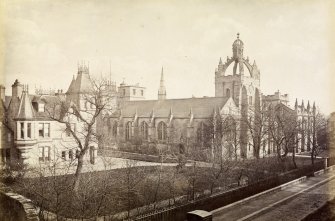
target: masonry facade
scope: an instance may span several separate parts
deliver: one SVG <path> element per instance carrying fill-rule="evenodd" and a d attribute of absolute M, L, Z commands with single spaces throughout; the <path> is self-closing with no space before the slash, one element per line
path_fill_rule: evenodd
<path fill-rule="evenodd" d="M 310 139 L 305 139 L 313 134 L 313 124 L 312 119 L 315 114 L 315 103 L 312 108 L 308 103 L 306 107 L 296 103 L 294 109 L 288 108 L 289 98 L 287 94 L 281 95 L 279 91 L 271 95 L 262 95 L 260 85 L 260 71 L 254 60 L 251 64 L 249 58 L 244 56 L 244 44 L 238 35 L 232 46 L 232 55 L 223 62 L 221 58 L 214 74 L 215 82 L 215 97 L 168 99 L 164 78 L 164 71 L 162 67 L 157 100 L 145 100 L 146 88 L 138 84 L 130 85 L 123 82 L 117 88 L 115 83 L 109 82 L 105 94 L 114 98 L 109 101 L 109 111 L 103 111 L 97 120 L 95 127 L 98 135 L 104 137 L 97 144 L 93 144 L 87 156 L 90 162 L 94 163 L 98 148 L 105 149 L 114 149 L 131 151 L 135 148 L 143 153 L 155 153 L 172 148 L 179 152 L 187 153 L 198 152 L 212 156 L 216 154 L 223 155 L 237 159 L 242 158 L 265 157 L 276 153 L 274 142 L 269 133 L 256 142 L 251 131 L 257 127 L 257 121 L 265 110 L 275 110 L 277 106 L 285 106 L 285 111 L 293 114 L 301 128 L 295 136 L 297 142 L 292 143 L 298 152 L 310 151 Z M 55 93 L 45 93 L 39 92 L 34 95 L 29 94 L 28 86 L 24 86 L 17 79 L 12 86 L 12 96 L 5 96 L 5 89 L 1 85 L 1 118 L 1 152 L 2 162 L 13 159 L 17 159 L 32 164 L 36 164 L 60 158 L 66 161 L 75 159 L 77 148 L 73 139 L 64 125 L 51 119 L 48 111 L 51 106 L 60 101 L 74 104 L 79 110 L 88 111 L 95 109 L 85 98 L 93 85 L 90 77 L 88 65 L 79 65 L 77 74 L 72 80 L 66 93 L 59 91 Z M 71 128 L 81 129 L 80 121 L 74 117 L 70 119 Z M 269 122 L 265 122 L 265 127 L 269 126 Z"/>

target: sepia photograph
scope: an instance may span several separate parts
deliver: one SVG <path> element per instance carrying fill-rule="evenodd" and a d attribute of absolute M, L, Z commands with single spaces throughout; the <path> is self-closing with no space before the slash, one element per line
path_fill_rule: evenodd
<path fill-rule="evenodd" d="M 0 0 L 0 221 L 278 221 L 335 221 L 335 1 L 331 0 L 136 0 Z"/>

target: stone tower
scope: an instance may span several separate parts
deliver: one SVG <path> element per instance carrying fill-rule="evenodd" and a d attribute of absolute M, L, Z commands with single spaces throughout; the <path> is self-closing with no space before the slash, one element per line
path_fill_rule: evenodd
<path fill-rule="evenodd" d="M 158 92 L 158 100 L 165 100 L 166 98 L 166 90 L 164 84 L 164 79 L 163 66 L 161 72 L 160 86 Z"/>
<path fill-rule="evenodd" d="M 232 57 L 227 57 L 226 61 L 223 63 L 221 58 L 220 58 L 218 67 L 215 71 L 215 97 L 232 97 L 237 105 L 241 108 L 242 100 L 247 99 L 248 104 L 253 104 L 257 101 L 255 99 L 260 99 L 260 72 L 257 66 L 255 61 L 251 64 L 248 57 L 246 59 L 243 54 L 244 49 L 244 45 L 243 41 L 239 39 L 239 34 L 237 34 L 237 38 L 232 45 L 233 55 Z M 232 63 L 234 68 L 231 71 L 229 68 Z"/>
<path fill-rule="evenodd" d="M 251 154 L 256 155 L 259 153 L 252 153 L 252 148 L 248 148 L 249 139 L 248 138 L 247 119 L 250 114 L 249 110 L 253 109 L 255 114 L 259 113 L 261 100 L 260 93 L 260 72 L 255 61 L 251 64 L 248 57 L 246 59 L 243 54 L 244 48 L 244 43 L 239 37 L 239 32 L 237 38 L 233 43 L 232 48 L 233 53 L 232 57 L 227 57 L 226 61 L 223 63 L 220 57 L 218 68 L 215 71 L 215 97 L 232 97 L 238 107 L 239 107 L 241 115 L 240 133 L 241 149 L 241 157 L 249 157 Z M 232 69 L 228 68 L 232 66 Z"/>

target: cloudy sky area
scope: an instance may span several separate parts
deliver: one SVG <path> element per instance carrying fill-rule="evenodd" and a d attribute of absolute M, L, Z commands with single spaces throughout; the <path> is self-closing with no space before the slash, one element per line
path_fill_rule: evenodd
<path fill-rule="evenodd" d="M 111 72 L 113 80 L 119 83 L 124 79 L 126 83 L 134 84 L 138 82 L 147 88 L 147 99 L 157 98 L 161 68 L 163 65 L 168 98 L 214 96 L 214 71 L 221 56 L 223 60 L 232 55 L 232 45 L 238 31 L 245 46 L 244 55 L 249 57 L 251 61 L 255 60 L 261 71 L 261 89 L 264 94 L 271 94 L 278 90 L 289 94 L 292 104 L 297 98 L 316 102 L 325 113 L 335 110 L 334 97 L 331 92 L 334 81 L 333 74 L 334 62 L 330 54 L 335 44 L 332 40 L 331 17 L 334 8 L 331 0 L 317 1 L 308 0 L 302 1 L 267 1 L 263 0 L 249 1 L 151 1 L 147 0 L 135 1 L 69 1 L 65 0 L 51 1 L 14 1 L 4 0 L 2 4 L 2 17 L 5 42 L 5 52 L 2 79 L 7 89 L 6 93 L 10 94 L 11 86 L 15 79 L 30 85 L 30 92 L 34 92 L 34 87 L 40 87 L 66 90 L 77 69 L 77 62 L 82 60 L 89 61 L 91 76 L 109 76 L 109 66 L 111 62 Z"/>

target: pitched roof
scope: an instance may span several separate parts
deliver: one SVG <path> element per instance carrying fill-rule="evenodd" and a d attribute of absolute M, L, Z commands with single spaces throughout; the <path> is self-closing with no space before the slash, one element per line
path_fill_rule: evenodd
<path fill-rule="evenodd" d="M 86 93 L 92 90 L 93 86 L 92 82 L 88 73 L 89 72 L 79 72 L 75 81 L 73 85 L 73 87 L 71 92 L 74 93 Z M 71 85 L 70 86 L 71 88 Z"/>
<path fill-rule="evenodd" d="M 133 117 L 137 111 L 137 117 L 150 117 L 153 111 L 155 117 L 161 117 L 165 118 L 170 116 L 170 110 L 175 118 L 188 118 L 192 108 L 192 111 L 194 118 L 205 118 L 210 117 L 213 113 L 214 109 L 218 108 L 221 109 L 227 101 L 229 99 L 225 97 L 206 97 L 204 98 L 197 98 L 177 99 L 155 100 L 129 101 L 124 102 L 121 109 L 123 117 Z M 115 117 L 121 114 L 119 113 L 115 115 Z"/>
<path fill-rule="evenodd" d="M 67 91 L 66 94 L 72 93 L 74 89 L 75 81 L 75 76 L 73 76 L 73 78 Z"/>
<path fill-rule="evenodd" d="M 20 103 L 18 111 L 16 117 L 18 119 L 33 119 L 35 115 L 34 112 L 30 98 L 27 92 L 25 91 L 23 91 L 20 101 Z"/>

